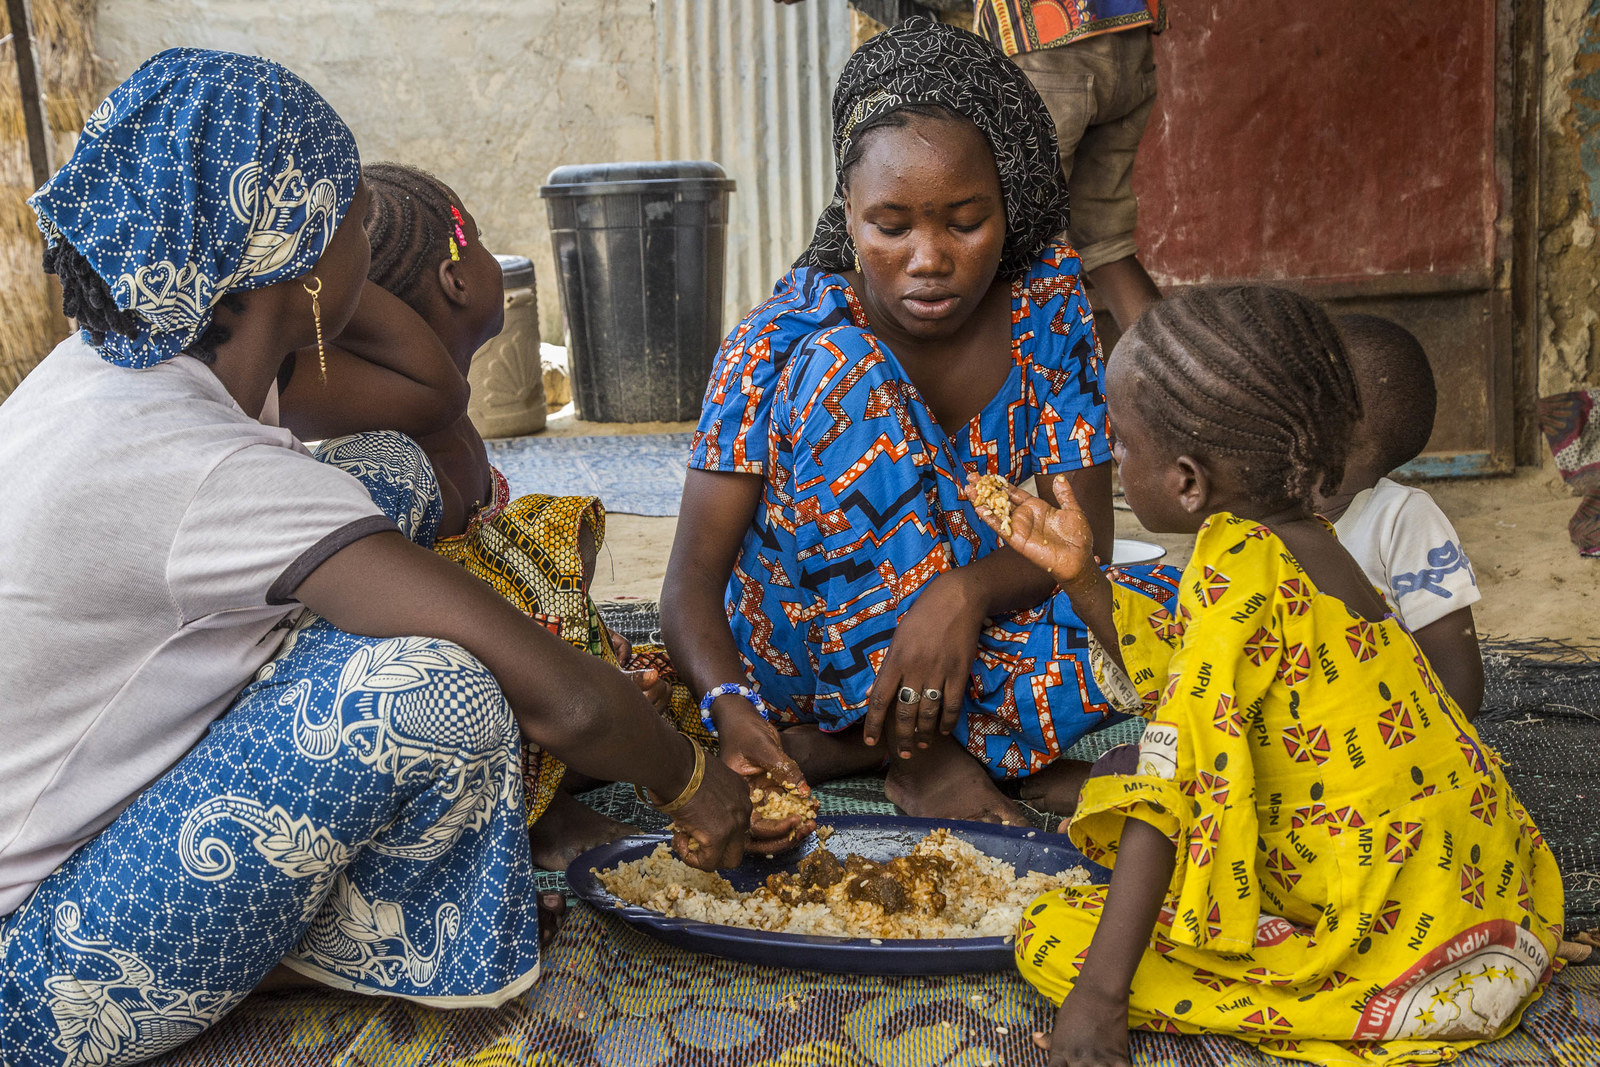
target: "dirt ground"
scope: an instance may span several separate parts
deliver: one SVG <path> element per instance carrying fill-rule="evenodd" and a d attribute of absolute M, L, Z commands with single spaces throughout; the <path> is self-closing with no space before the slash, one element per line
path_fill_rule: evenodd
<path fill-rule="evenodd" d="M 1582 560 L 1568 538 L 1567 524 L 1579 501 L 1568 493 L 1553 466 L 1520 468 L 1509 477 L 1424 483 L 1454 524 L 1478 576 L 1484 599 L 1473 609 L 1480 636 L 1518 639 L 1553 638 L 1583 645 L 1600 645 L 1600 560 Z M 596 574 L 596 600 L 658 599 L 677 519 L 611 514 L 608 519 L 607 542 Z M 569 406 L 551 418 L 549 433 L 557 435 L 676 432 L 693 430 L 693 423 L 601 424 L 576 421 Z M 1129 511 L 1117 512 L 1117 536 L 1152 541 L 1168 549 L 1165 561 L 1180 566 L 1187 560 L 1188 538 L 1146 533 Z"/>
<path fill-rule="evenodd" d="M 1518 639 L 1553 638 L 1584 645 L 1600 643 L 1600 560 L 1581 559 L 1567 534 L 1567 524 L 1580 500 L 1568 493 L 1554 468 L 1523 467 L 1509 477 L 1420 483 L 1434 498 L 1455 526 L 1478 578 L 1483 598 L 1473 609 L 1479 636 Z M 1118 511 L 1117 535 L 1154 541 L 1170 549 L 1165 561 L 1180 565 L 1187 560 L 1187 538 L 1145 533 L 1131 513 Z"/>

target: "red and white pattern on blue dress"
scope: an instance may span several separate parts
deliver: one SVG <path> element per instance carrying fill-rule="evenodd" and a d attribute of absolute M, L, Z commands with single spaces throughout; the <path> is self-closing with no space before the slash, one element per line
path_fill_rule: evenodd
<path fill-rule="evenodd" d="M 843 276 L 817 268 L 798 268 L 780 282 L 773 297 L 741 322 L 722 345 L 688 463 L 693 468 L 763 475 L 763 496 L 725 593 L 730 623 L 750 675 L 781 722 L 813 722 L 830 731 L 842 730 L 864 717 L 870 689 L 901 616 L 939 573 L 979 560 L 1000 545 L 960 492 L 968 471 L 998 475 L 1018 484 L 1108 462 L 1102 362 L 1075 252 L 1060 244 L 1047 249 L 1012 289 L 1012 366 L 1005 383 L 972 421 L 947 436 L 890 350 L 875 337 Z M 1087 634 L 1065 596 L 1058 595 L 1033 608 L 998 616 L 983 630 L 955 736 L 998 777 L 1027 776 L 1052 762 L 1078 738 L 1114 717 L 1087 668 Z M 1141 567 L 1128 578 L 1174 588 L 1175 574 Z"/>

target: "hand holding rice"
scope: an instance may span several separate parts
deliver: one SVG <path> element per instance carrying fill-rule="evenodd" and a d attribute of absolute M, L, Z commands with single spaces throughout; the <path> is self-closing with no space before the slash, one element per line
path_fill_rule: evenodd
<path fill-rule="evenodd" d="M 813 795 L 800 793 L 798 788 L 789 782 L 768 787 L 757 786 L 750 792 L 754 820 L 778 822 L 796 817 L 808 820 L 815 818 L 819 808 L 819 802 Z"/>
<path fill-rule="evenodd" d="M 1011 502 L 1007 492 L 1009 485 L 1004 478 L 990 473 L 978 477 L 970 486 L 968 492 L 969 498 L 975 506 L 988 509 L 999 522 L 1002 535 L 1009 538 L 1012 534 L 1011 515 Z"/>

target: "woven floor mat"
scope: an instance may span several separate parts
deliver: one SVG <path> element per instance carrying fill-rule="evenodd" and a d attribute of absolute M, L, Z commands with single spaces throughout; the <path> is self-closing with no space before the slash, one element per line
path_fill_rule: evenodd
<path fill-rule="evenodd" d="M 529 994 L 497 1010 L 436 1011 L 391 1000 L 330 992 L 256 995 L 202 1038 L 157 1062 L 170 1067 L 509 1067 L 514 1064 L 566 1067 L 854 1067 L 1043 1065 L 1046 1057 L 1031 1046 L 1028 1033 L 1050 1023 L 1050 1007 L 1014 974 L 913 978 L 854 978 L 742 965 L 670 948 L 577 904 L 545 959 L 544 976 Z M 1573 925 L 1600 925 L 1600 821 L 1592 816 L 1600 789 L 1600 659 L 1557 646 L 1493 643 L 1484 648 L 1489 685 L 1480 728 L 1507 760 L 1507 773 L 1562 862 Z M 1458 1067 L 1593 1067 L 1600 1062 L 1600 967 L 1568 967 L 1511 1037 L 1462 1054 Z M 1134 1063 L 1154 1067 L 1288 1067 L 1232 1039 L 1133 1035 Z M 892 812 L 878 777 L 832 782 L 819 790 L 823 815 Z M 665 822 L 620 786 L 582 797 L 613 817 L 656 830 Z M 643 641 L 660 625 L 653 605 L 602 608 L 614 628 Z M 1102 747 L 1129 733 L 1125 723 L 1096 737 Z"/>
<path fill-rule="evenodd" d="M 257 994 L 197 1041 L 156 1062 L 169 1067 L 512 1067 L 894 1067 L 1010 1065 L 1044 1066 L 1045 1055 L 1031 1046 L 1030 1032 L 1050 1025 L 1051 1007 L 1014 973 L 917 978 L 860 978 L 743 965 L 669 948 L 582 906 L 572 914 L 546 957 L 543 976 L 532 992 L 497 1010 L 438 1011 L 391 1000 L 336 993 Z M 1512 1037 L 1466 1052 L 1455 1061 L 1459 1067 L 1592 1066 L 1600 1061 L 1600 967 L 1568 967 Z M 1226 1038 L 1179 1038 L 1135 1033 L 1134 1063 L 1154 1067 L 1287 1067 L 1287 1061 L 1261 1055 L 1248 1045 Z"/>
<path fill-rule="evenodd" d="M 678 514 L 691 433 L 556 437 L 538 436 L 488 440 L 488 458 L 506 477 L 514 498 L 527 493 L 600 497 L 610 513 L 650 516 L 674 516 Z"/>
<path fill-rule="evenodd" d="M 1600 822 L 1593 814 L 1600 802 L 1600 658 L 1593 649 L 1581 650 L 1550 642 L 1487 642 L 1484 647 L 1486 686 L 1484 707 L 1477 723 L 1481 735 L 1505 759 L 1505 774 L 1548 842 L 1564 876 L 1568 930 L 1600 928 Z"/>

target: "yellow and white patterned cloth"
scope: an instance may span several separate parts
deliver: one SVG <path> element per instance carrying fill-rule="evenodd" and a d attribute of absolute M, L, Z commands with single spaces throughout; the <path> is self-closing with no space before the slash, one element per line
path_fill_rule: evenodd
<path fill-rule="evenodd" d="M 1202 527 L 1173 612 L 1129 589 L 1113 587 L 1124 664 L 1145 701 L 1147 717 L 1136 774 L 1091 778 L 1068 832 L 1090 858 L 1112 866 L 1124 820 L 1133 817 L 1161 829 L 1178 848 L 1178 861 L 1155 932 L 1131 988 L 1130 1023 L 1145 1030 L 1239 1036 L 1276 1055 L 1323 1064 L 1431 1063 L 1510 1031 L 1552 976 L 1563 916 L 1562 884 L 1553 856 L 1474 728 L 1462 715 L 1399 620 L 1367 621 L 1316 588 L 1282 542 L 1261 524 L 1220 513 Z M 1106 899 L 1107 886 L 1088 886 L 1046 895 L 1025 911 L 1015 944 L 1023 976 L 1057 1003 L 1071 990 Z"/>
<path fill-rule="evenodd" d="M 503 597 L 565 641 L 616 666 L 618 659 L 598 610 L 589 595 L 579 538 L 584 525 L 590 526 L 596 552 L 604 544 L 606 512 L 598 497 L 529 494 L 510 501 L 508 484 L 498 470 L 492 468 L 495 498 L 471 518 L 464 534 L 435 541 L 434 550 L 490 584 Z M 627 668 L 631 670 L 657 669 L 672 685 L 670 718 L 678 729 L 707 745 L 715 741 L 701 724 L 695 700 L 673 672 L 664 647 L 635 644 Z M 563 762 L 525 739 L 522 752 L 527 821 L 530 826 L 545 812 L 566 774 Z"/>

